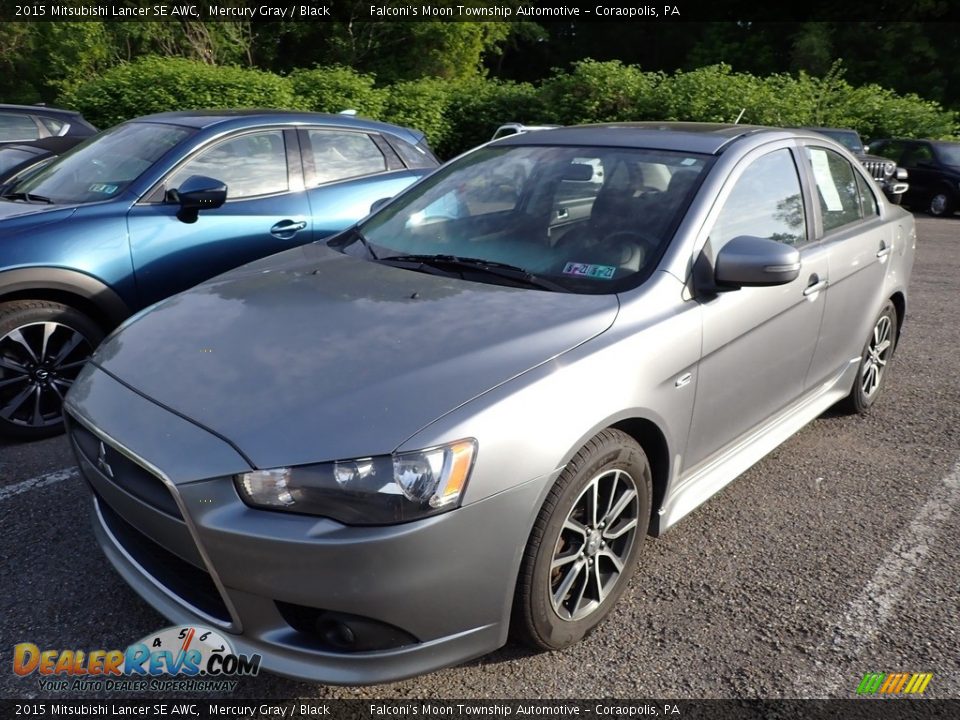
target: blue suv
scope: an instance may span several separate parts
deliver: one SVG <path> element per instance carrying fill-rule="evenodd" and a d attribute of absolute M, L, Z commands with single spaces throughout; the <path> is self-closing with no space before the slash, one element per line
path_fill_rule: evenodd
<path fill-rule="evenodd" d="M 375 201 L 394 195 L 439 165 L 420 132 L 349 116 L 273 111 L 196 111 L 157 114 L 123 123 L 91 139 L 7 191 L 0 200 L 0 433 L 25 438 L 43 437 L 62 431 L 61 401 L 90 353 L 110 330 L 139 309 L 248 261 L 335 234 L 367 214 Z"/>

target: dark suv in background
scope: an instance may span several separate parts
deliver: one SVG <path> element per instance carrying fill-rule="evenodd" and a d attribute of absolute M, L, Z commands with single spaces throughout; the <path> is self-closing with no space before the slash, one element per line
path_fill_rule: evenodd
<path fill-rule="evenodd" d="M 869 146 L 870 151 L 893 161 L 909 171 L 910 187 L 905 196 L 905 202 L 912 208 L 919 208 L 936 217 L 949 217 L 960 207 L 960 143 L 943 141 L 900 139 L 882 139 L 871 142 Z"/>
<path fill-rule="evenodd" d="M 44 138 L 70 136 L 79 138 L 92 136 L 98 132 L 97 128 L 87 122 L 79 112 L 40 105 L 27 106 L 19 105 L 0 104 L 0 143 L 32 141 Z"/>
<path fill-rule="evenodd" d="M 894 161 L 887 157 L 868 154 L 868 150 L 856 130 L 844 128 L 806 127 L 801 129 L 813 131 L 829 137 L 850 151 L 861 163 L 878 184 L 891 202 L 899 205 L 910 186 L 905 182 L 908 177 L 907 172 Z"/>

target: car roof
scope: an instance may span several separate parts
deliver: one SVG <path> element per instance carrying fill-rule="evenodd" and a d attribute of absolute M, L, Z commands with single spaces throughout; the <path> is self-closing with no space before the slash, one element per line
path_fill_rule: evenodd
<path fill-rule="evenodd" d="M 832 127 L 798 126 L 798 129 L 800 129 L 818 132 L 842 132 L 855 133 L 859 134 L 857 130 L 852 128 Z"/>
<path fill-rule="evenodd" d="M 28 105 L 6 104 L 0 104 L 0 112 L 12 112 L 26 114 L 35 114 L 53 116 L 68 116 L 73 118 L 82 116 L 78 111 L 42 105 Z"/>
<path fill-rule="evenodd" d="M 135 118 L 130 122 L 160 122 L 182 125 L 199 129 L 206 129 L 220 124 L 241 127 L 247 124 L 253 125 L 264 122 L 271 122 L 333 125 L 348 128 L 388 132 L 402 137 L 416 144 L 423 136 L 421 132 L 407 128 L 351 115 L 275 109 L 218 109 L 216 110 L 194 110 L 165 112 Z"/>
<path fill-rule="evenodd" d="M 786 129 L 749 125 L 708 123 L 674 122 L 625 122 L 575 126 L 513 135 L 494 141 L 498 145 L 576 145 L 619 147 L 639 147 L 662 150 L 671 150 L 710 154 L 719 154 L 726 147 L 742 138 L 769 133 L 771 139 L 793 137 L 797 134 Z"/>

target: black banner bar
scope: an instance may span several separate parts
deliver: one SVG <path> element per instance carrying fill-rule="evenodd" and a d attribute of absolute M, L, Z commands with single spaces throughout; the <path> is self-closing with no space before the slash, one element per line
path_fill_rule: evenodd
<path fill-rule="evenodd" d="M 739 22 L 845 21 L 880 22 L 960 22 L 960 3 L 934 0 L 922 3 L 858 0 L 784 0 L 780 2 L 687 0 L 432 0 L 222 0 L 9 0 L 0 0 L 0 21 L 96 21 L 205 22 L 209 21 L 284 22 L 454 21 L 462 22 L 493 21 L 518 22 L 624 22 L 641 23 L 725 21 Z"/>
<path fill-rule="evenodd" d="M 525 719 L 534 718 L 582 718 L 608 720 L 663 718 L 679 720 L 925 720 L 940 718 L 954 720 L 960 716 L 960 700 L 921 700 L 892 697 L 876 697 L 846 700 L 483 700 L 202 700 L 187 697 L 177 700 L 0 700 L 0 717 L 5 719 L 24 718 L 194 718 L 202 720 L 228 718 L 275 719 L 334 718 L 338 720 L 396 720 L 400 718 L 471 720 L 497 718 Z"/>

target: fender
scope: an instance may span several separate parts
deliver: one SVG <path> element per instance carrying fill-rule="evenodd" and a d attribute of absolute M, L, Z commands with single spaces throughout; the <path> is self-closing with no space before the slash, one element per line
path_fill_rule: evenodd
<path fill-rule="evenodd" d="M 32 290 L 50 290 L 69 293 L 81 297 L 96 306 L 113 325 L 117 325 L 132 314 L 132 310 L 124 300 L 113 290 L 97 278 L 78 271 L 62 268 L 40 267 L 29 267 L 0 272 L 0 300 L 4 295 Z"/>

